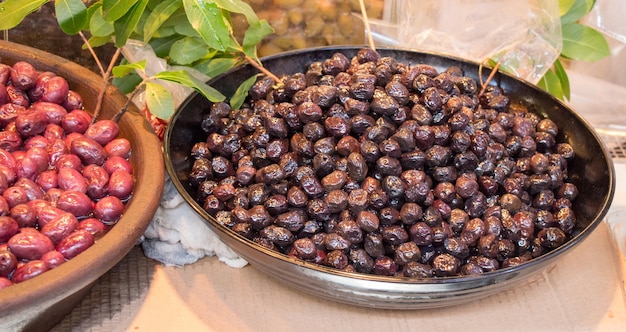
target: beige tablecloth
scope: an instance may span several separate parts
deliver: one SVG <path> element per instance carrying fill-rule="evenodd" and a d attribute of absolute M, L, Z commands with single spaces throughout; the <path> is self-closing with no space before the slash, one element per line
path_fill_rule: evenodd
<path fill-rule="evenodd" d="M 623 282 L 625 276 L 609 236 L 608 227 L 602 223 L 590 237 L 539 278 L 531 282 L 469 304 L 439 309 L 402 311 L 369 309 L 336 303 L 299 292 L 281 284 L 250 266 L 241 269 L 231 268 L 211 257 L 181 268 L 164 266 L 144 256 L 140 247 L 136 247 L 126 258 L 98 281 L 88 297 L 52 331 L 313 331 L 466 331 L 470 330 L 491 331 L 618 331 L 626 328 L 626 308 Z"/>

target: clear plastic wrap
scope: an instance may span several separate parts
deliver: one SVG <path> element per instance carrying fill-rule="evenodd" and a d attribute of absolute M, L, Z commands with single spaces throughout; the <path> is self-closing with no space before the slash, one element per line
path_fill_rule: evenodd
<path fill-rule="evenodd" d="M 383 44 L 407 47 L 457 56 L 479 62 L 492 59 L 498 62 L 502 68 L 523 79 L 536 84 L 560 54 L 562 47 L 562 41 L 558 0 L 420 0 L 386 0 L 384 20 L 373 20 L 371 26 L 378 45 Z"/>

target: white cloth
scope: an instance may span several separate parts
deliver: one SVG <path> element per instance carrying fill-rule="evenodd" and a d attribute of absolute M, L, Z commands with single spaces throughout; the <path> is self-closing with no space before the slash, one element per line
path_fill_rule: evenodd
<path fill-rule="evenodd" d="M 142 246 L 147 257 L 154 259 L 166 265 L 173 266 L 181 266 L 193 263 L 206 256 L 217 256 L 219 260 L 232 267 L 241 268 L 249 263 L 240 257 L 221 241 L 217 235 L 211 230 L 204 219 L 200 216 L 187 204 L 166 175 L 164 190 L 160 204 L 154 217 L 144 234 Z"/>

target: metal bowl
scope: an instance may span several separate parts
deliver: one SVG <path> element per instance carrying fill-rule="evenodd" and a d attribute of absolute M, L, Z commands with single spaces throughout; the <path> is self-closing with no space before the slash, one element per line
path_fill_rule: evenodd
<path fill-rule="evenodd" d="M 300 260 L 272 251 L 250 241 L 221 225 L 194 200 L 195 191 L 189 186 L 188 173 L 192 164 L 190 151 L 194 143 L 205 140 L 208 135 L 199 128 L 202 117 L 212 104 L 199 95 L 190 96 L 173 117 L 166 133 L 164 145 L 166 168 L 178 191 L 197 213 L 204 218 L 210 227 L 224 242 L 253 266 L 284 283 L 305 292 L 328 299 L 360 306 L 393 309 L 433 308 L 463 303 L 487 296 L 528 280 L 556 262 L 591 233 L 601 221 L 609 208 L 615 189 L 615 181 L 613 165 L 605 148 L 592 128 L 581 116 L 561 102 L 537 87 L 505 74 L 499 72 L 490 83 L 503 87 L 513 101 L 521 102 L 540 116 L 552 119 L 560 128 L 558 141 L 571 143 L 577 156 L 569 164 L 571 181 L 577 185 L 581 194 L 574 202 L 573 208 L 577 216 L 577 228 L 574 236 L 562 246 L 544 255 L 517 266 L 503 269 L 477 276 L 447 277 L 428 279 L 397 278 L 344 272 Z M 262 59 L 264 66 L 277 75 L 304 72 L 310 63 L 329 58 L 336 52 L 341 52 L 350 57 L 354 56 L 361 47 L 332 47 L 301 50 L 279 54 Z M 430 64 L 441 71 L 451 66 L 458 66 L 469 76 L 478 80 L 479 65 L 461 59 L 435 54 L 396 49 L 377 49 L 382 56 L 390 56 L 401 62 Z M 243 66 L 208 82 L 227 96 L 232 95 L 238 85 L 258 71 L 250 66 Z"/>
<path fill-rule="evenodd" d="M 91 247 L 67 262 L 34 278 L 0 290 L 0 330 L 7 331 L 28 330 L 33 331 L 48 330 L 64 318 L 89 292 L 96 280 L 112 268 L 135 246 L 149 224 L 158 206 L 164 185 L 164 172 L 161 144 L 150 125 L 133 105 L 120 120 L 120 136 L 128 139 L 132 146 L 132 163 L 135 181 L 133 196 L 127 205 L 123 216 L 114 227 Z M 40 50 L 5 41 L 0 41 L 0 59 L 3 63 L 11 65 L 19 61 L 28 61 L 39 71 L 51 71 L 65 78 L 73 90 L 82 95 L 86 111 L 92 111 L 102 86 L 102 78 L 89 70 L 65 59 Z M 112 86 L 105 93 L 100 119 L 111 119 L 126 102 L 126 97 Z"/>

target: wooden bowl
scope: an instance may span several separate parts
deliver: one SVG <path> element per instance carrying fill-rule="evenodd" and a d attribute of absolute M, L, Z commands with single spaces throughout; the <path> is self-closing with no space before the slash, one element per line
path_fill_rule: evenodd
<path fill-rule="evenodd" d="M 0 330 L 6 331 L 25 330 L 48 330 L 64 318 L 82 299 L 89 291 L 96 280 L 119 262 L 135 246 L 149 224 L 158 206 L 164 183 L 164 169 L 161 143 L 154 133 L 153 129 L 132 103 L 129 110 L 120 120 L 120 137 L 126 137 L 132 144 L 132 154 L 131 160 L 135 181 L 134 191 L 122 217 L 116 225 L 90 248 L 67 262 L 34 278 L 7 288 L 0 290 Z M 18 61 L 27 61 L 40 71 L 51 71 L 67 80 L 71 89 L 78 92 L 83 98 L 86 111 L 93 110 L 97 96 L 102 86 L 102 78 L 89 70 L 65 59 L 40 50 L 5 41 L 0 41 L 0 62 L 10 65 Z M 122 108 L 127 98 L 114 87 L 109 87 L 106 92 L 99 119 L 111 119 L 116 112 Z"/>

